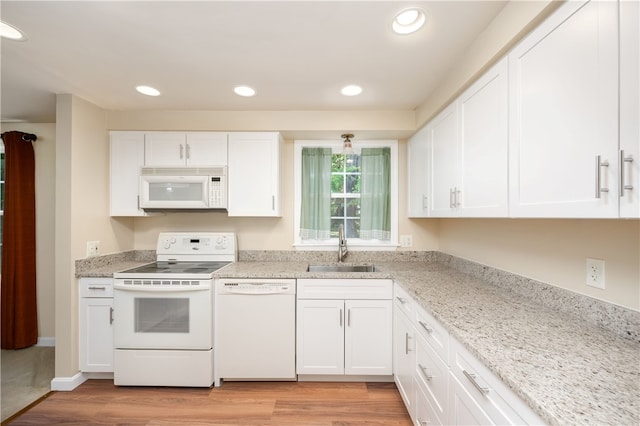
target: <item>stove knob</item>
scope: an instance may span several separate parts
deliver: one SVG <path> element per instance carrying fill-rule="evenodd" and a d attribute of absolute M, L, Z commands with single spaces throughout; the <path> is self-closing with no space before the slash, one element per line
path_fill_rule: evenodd
<path fill-rule="evenodd" d="M 165 249 L 169 249 L 170 247 L 170 243 L 168 240 L 164 242 L 164 247 Z"/>
<path fill-rule="evenodd" d="M 173 244 L 177 243 L 176 242 L 176 238 L 174 237 L 173 237 L 170 239 L 170 243 Z"/>

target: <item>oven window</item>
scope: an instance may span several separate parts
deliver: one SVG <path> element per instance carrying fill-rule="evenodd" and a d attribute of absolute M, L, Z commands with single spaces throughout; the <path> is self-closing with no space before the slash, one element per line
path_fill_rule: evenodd
<path fill-rule="evenodd" d="M 134 310 L 135 326 L 135 332 L 140 333 L 189 333 L 189 298 L 145 298 L 135 298 Z"/>

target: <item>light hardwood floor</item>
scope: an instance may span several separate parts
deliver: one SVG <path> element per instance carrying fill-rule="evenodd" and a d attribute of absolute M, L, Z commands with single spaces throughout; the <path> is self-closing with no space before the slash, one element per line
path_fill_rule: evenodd
<path fill-rule="evenodd" d="M 411 421 L 394 383 L 330 383 L 308 382 L 226 382 L 219 388 L 172 388 L 116 387 L 111 380 L 89 380 L 71 392 L 55 392 L 27 412 L 12 420 L 11 425 L 59 424 L 72 425 L 105 424 L 150 425 L 262 425 L 267 426 L 284 425 L 327 426 L 384 425 L 412 425 Z"/>

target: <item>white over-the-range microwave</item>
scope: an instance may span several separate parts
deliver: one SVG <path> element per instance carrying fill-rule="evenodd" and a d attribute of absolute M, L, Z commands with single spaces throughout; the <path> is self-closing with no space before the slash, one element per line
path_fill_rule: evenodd
<path fill-rule="evenodd" d="M 227 209 L 227 191 L 226 166 L 197 168 L 173 167 L 142 167 L 140 177 L 140 208 L 150 210 L 171 210 L 208 209 L 214 210 Z"/>

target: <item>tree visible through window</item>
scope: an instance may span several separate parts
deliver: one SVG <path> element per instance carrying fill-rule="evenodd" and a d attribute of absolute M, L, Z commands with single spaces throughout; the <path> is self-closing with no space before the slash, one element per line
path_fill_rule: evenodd
<path fill-rule="evenodd" d="M 331 238 L 337 238 L 340 225 L 343 225 L 345 232 L 347 238 L 359 238 L 360 234 L 360 190 L 361 180 L 360 155 L 354 154 L 349 155 L 339 154 L 333 154 L 332 159 L 331 182 Z"/>

